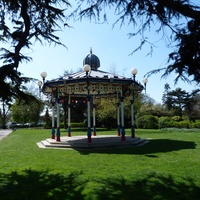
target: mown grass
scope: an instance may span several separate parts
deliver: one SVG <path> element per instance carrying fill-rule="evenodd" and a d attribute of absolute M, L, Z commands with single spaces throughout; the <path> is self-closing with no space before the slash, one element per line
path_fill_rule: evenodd
<path fill-rule="evenodd" d="M 147 139 L 151 142 L 143 146 L 127 148 L 102 149 L 98 150 L 93 149 L 87 150 L 41 149 L 35 144 L 42 140 L 50 137 L 50 130 L 40 130 L 22 129 L 14 132 L 2 140 L 0 142 L 0 199 L 82 199 L 100 200 L 101 199 L 163 199 L 200 199 L 200 130 L 136 130 L 136 136 Z M 86 134 L 86 130 L 77 129 L 72 131 L 72 135 L 81 135 Z M 117 131 L 99 130 L 98 134 L 116 134 Z M 61 135 L 67 135 L 67 131 L 61 130 Z M 130 130 L 125 131 L 129 134 Z"/>

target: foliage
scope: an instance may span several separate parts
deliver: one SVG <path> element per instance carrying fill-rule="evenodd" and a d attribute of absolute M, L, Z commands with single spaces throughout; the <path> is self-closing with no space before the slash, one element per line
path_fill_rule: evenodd
<path fill-rule="evenodd" d="M 166 107 L 172 114 L 174 116 L 178 116 L 182 119 L 183 115 L 187 116 L 189 120 L 191 120 L 195 118 L 197 118 L 197 116 L 196 114 L 200 111 L 199 100 L 200 97 L 199 90 L 195 90 L 190 93 L 185 91 L 180 88 L 176 88 L 175 90 L 170 90 L 169 86 L 168 89 L 164 91 L 163 98 L 162 97 L 163 103 Z"/>
<path fill-rule="evenodd" d="M 177 32 L 175 39 L 178 43 L 177 43 L 175 51 L 169 54 L 169 61 L 173 61 L 173 64 L 169 65 L 165 72 L 163 76 L 170 74 L 172 72 L 174 72 L 179 75 L 175 78 L 176 83 L 180 77 L 183 81 L 187 81 L 190 82 L 188 78 L 192 76 L 192 78 L 196 83 L 200 83 L 200 69 L 196 66 L 199 66 L 200 62 L 200 43 L 199 45 L 200 37 L 200 21 L 194 20 L 192 20 L 187 23 L 187 26 Z"/>
<path fill-rule="evenodd" d="M 97 104 L 97 114 L 98 124 L 103 127 L 112 128 L 117 127 L 117 107 L 115 101 L 113 99 L 109 100 L 107 99 L 101 98 L 99 102 Z"/>
<path fill-rule="evenodd" d="M 177 122 L 182 121 L 182 118 L 179 116 L 174 116 L 172 117 L 171 118 L 171 119 Z"/>
<path fill-rule="evenodd" d="M 181 118 L 177 116 L 174 117 L 160 117 L 159 120 L 159 128 L 177 128 L 181 129 L 186 128 L 186 129 L 191 128 L 200 128 L 200 125 L 199 120 L 193 121 L 179 119 Z"/>
<path fill-rule="evenodd" d="M 22 77 L 22 73 L 18 71 L 19 64 L 23 62 L 29 62 L 31 58 L 21 53 L 22 50 L 30 49 L 34 42 L 38 41 L 43 44 L 46 42 L 62 45 L 58 38 L 54 33 L 62 28 L 58 25 L 58 21 L 65 23 L 64 20 L 65 20 L 64 11 L 61 7 L 63 6 L 68 7 L 69 5 L 68 1 L 64 0 L 60 0 L 55 2 L 54 0 L 45 1 L 41 1 L 29 0 L 28 1 L 20 0 L 15 1 L 11 0 L 1 0 L 0 3 L 1 4 L 0 11 L 0 41 L 9 45 L 7 49 L 2 47 L 0 50 L 1 52 L 0 58 L 3 62 L 3 64 L 0 68 L 0 94 L 6 97 L 17 97 L 22 99 L 26 98 L 26 93 L 23 92 L 23 83 L 28 83 L 31 79 L 26 77 Z"/>
<path fill-rule="evenodd" d="M 190 122 L 188 120 L 185 120 L 177 122 L 174 123 L 174 127 L 179 128 L 190 128 Z"/>
<path fill-rule="evenodd" d="M 161 130 L 161 128 L 166 128 L 173 127 L 175 126 L 170 124 L 172 124 L 171 119 L 170 117 L 160 117 L 158 121 L 158 126 Z"/>
<path fill-rule="evenodd" d="M 72 16 L 78 15 L 81 19 L 84 17 L 94 18 L 99 21 L 103 11 L 103 19 L 107 21 L 106 8 L 111 8 L 117 16 L 116 23 L 123 25 L 127 22 L 135 27 L 139 21 L 140 25 L 136 33 L 130 32 L 129 37 L 139 34 L 142 36 L 140 48 L 148 42 L 151 46 L 151 50 L 155 44 L 149 42 L 145 35 L 145 31 L 151 29 L 155 24 L 159 24 L 157 32 L 163 31 L 168 26 L 173 33 L 172 38 L 176 41 L 177 49 L 169 55 L 169 61 L 174 62 L 166 68 L 164 75 L 167 75 L 174 71 L 179 74 L 175 80 L 181 78 L 187 81 L 188 76 L 192 78 L 195 82 L 199 83 L 199 58 L 200 22 L 200 10 L 199 6 L 195 6 L 187 0 L 179 0 L 175 1 L 171 0 L 165 1 L 157 0 L 147 1 L 149 0 L 139 1 L 112 1 L 108 0 L 96 1 L 87 1 L 87 5 L 85 0 L 80 0 Z M 28 82 L 32 79 L 23 76 L 18 70 L 19 64 L 23 62 L 29 62 L 31 58 L 22 54 L 22 50 L 26 50 L 31 48 L 36 40 L 43 44 L 47 43 L 51 44 L 62 45 L 58 36 L 55 35 L 56 31 L 61 30 L 60 24 L 68 26 L 66 22 L 69 16 L 65 16 L 65 11 L 70 5 L 68 1 L 64 0 L 54 1 L 55 0 L 41 1 L 30 0 L 26 1 L 20 0 L 15 1 L 11 0 L 1 0 L 0 15 L 0 41 L 11 45 L 7 48 L 1 48 L 1 53 L 0 58 L 4 64 L 0 68 L 0 100 L 8 106 L 13 100 L 13 98 L 23 99 L 27 102 L 32 98 L 25 91 L 25 87 L 23 84 Z M 174 105 L 170 104 L 174 109 L 174 113 L 181 116 L 185 114 L 191 119 L 190 113 L 196 113 L 191 111 L 191 106 L 193 109 L 197 101 L 187 96 L 187 104 L 180 101 Z M 108 109 L 105 115 L 99 112 L 99 119 L 102 123 L 111 122 L 108 125 L 116 123 L 115 119 L 116 113 Z M 182 25 L 178 22 L 185 16 L 189 23 Z M 126 119 L 130 118 L 129 106 L 125 106 Z M 151 109 L 151 114 L 156 115 Z M 158 112 L 157 116 L 162 116 Z M 176 21 L 179 23 L 175 26 Z M 156 73 L 156 70 L 151 73 Z M 182 112 L 184 106 L 184 113 Z"/>
<path fill-rule="evenodd" d="M 70 122 L 70 127 L 73 128 L 86 128 L 87 126 L 87 124 L 83 122 L 75 123 L 77 122 L 72 122 L 71 124 Z M 60 128 L 64 128 L 64 122 L 61 122 L 60 124 Z"/>
<path fill-rule="evenodd" d="M 196 120 L 196 121 L 191 123 L 191 128 L 195 128 L 200 129 L 200 120 Z"/>
<path fill-rule="evenodd" d="M 73 100 L 73 102 L 71 104 L 71 120 L 74 122 L 82 122 L 86 119 L 86 115 L 87 107 L 86 100 L 83 100 L 79 101 Z"/>
<path fill-rule="evenodd" d="M 200 71 L 197 66 L 200 64 L 200 43 L 199 45 L 200 37 L 200 7 L 192 4 L 192 2 L 188 0 L 176 0 L 178 1 L 170 0 L 166 1 L 156 0 L 148 1 L 150 0 L 134 1 L 116 1 L 105 0 L 94 2 L 96 1 L 89 1 L 86 5 L 84 0 L 80 0 L 78 7 L 73 14 L 78 15 L 81 19 L 85 17 L 90 19 L 94 19 L 101 22 L 102 18 L 104 22 L 108 20 L 107 8 L 113 11 L 116 16 L 116 20 L 113 26 L 114 26 L 118 23 L 122 26 L 128 24 L 133 25 L 135 32 L 130 32 L 128 36 L 132 37 L 136 35 L 141 35 L 141 43 L 139 47 L 135 49 L 132 53 L 142 48 L 146 44 L 150 44 L 151 52 L 153 51 L 154 43 L 148 40 L 148 31 L 157 25 L 156 33 L 162 32 L 162 40 L 166 35 L 167 39 L 165 28 L 171 31 L 171 44 L 168 45 L 174 47 L 173 41 L 174 43 L 175 41 L 177 49 L 169 54 L 169 62 L 173 62 L 166 68 L 153 70 L 147 74 L 150 75 L 165 69 L 163 76 L 169 75 L 173 72 L 178 73 L 178 75 L 175 79 L 176 82 L 180 78 L 185 81 L 189 81 L 188 77 L 189 77 L 198 84 L 200 80 Z M 186 22 L 182 24 L 180 21 L 184 18 Z"/>
<path fill-rule="evenodd" d="M 137 128 L 152 129 L 157 129 L 158 127 L 158 118 L 152 115 L 148 115 L 150 114 L 146 115 L 138 116 L 136 118 L 136 122 Z"/>
<path fill-rule="evenodd" d="M 15 121 L 19 123 L 23 123 L 32 122 L 36 125 L 39 122 L 40 118 L 40 114 L 43 110 L 44 109 L 44 105 L 43 102 L 35 97 L 34 97 L 28 102 L 23 101 L 25 100 L 16 100 L 16 102 L 12 105 L 11 109 L 12 113 L 12 117 L 13 121 Z"/>
<path fill-rule="evenodd" d="M 169 59 L 175 62 L 167 68 L 165 74 L 167 75 L 175 70 L 179 75 L 177 79 L 181 77 L 186 80 L 187 76 L 194 76 L 193 80 L 199 83 L 199 70 L 195 67 L 199 65 L 199 24 L 200 20 L 199 7 L 194 5 L 187 0 L 181 1 L 182 0 L 175 1 L 171 0 L 165 1 L 156 0 L 150 1 L 146 0 L 142 1 L 115 1 L 105 0 L 96 2 L 92 1 L 87 2 L 83 0 L 78 1 L 78 4 L 74 6 L 75 11 L 68 17 L 65 11 L 71 4 L 65 0 L 53 1 L 55 0 L 41 1 L 30 0 L 26 1 L 20 0 L 16 1 L 8 0 L 1 0 L 0 35 L 0 41 L 11 46 L 7 48 L 1 48 L 2 53 L 0 57 L 4 64 L 0 67 L 0 94 L 5 97 L 14 96 L 25 98 L 26 94 L 22 90 L 22 84 L 31 80 L 26 77 L 22 77 L 18 69 L 19 64 L 23 62 L 28 62 L 32 59 L 21 52 L 32 47 L 36 40 L 44 44 L 46 42 L 50 44 L 52 43 L 65 46 L 60 41 L 55 32 L 62 29 L 58 22 L 65 26 L 70 26 L 65 22 L 69 17 L 78 15 L 78 18 L 88 17 L 90 19 L 94 18 L 99 21 L 103 15 L 103 20 L 107 21 L 107 8 L 111 8 L 117 17 L 115 24 L 119 22 L 121 26 L 127 23 L 136 26 L 139 21 L 140 25 L 135 33 L 131 32 L 129 34 L 130 37 L 139 34 L 142 36 L 140 48 L 148 42 L 153 49 L 153 43 L 149 42 L 145 35 L 145 31 L 151 29 L 155 24 L 159 24 L 157 32 L 163 31 L 165 27 L 169 27 L 172 32 L 174 37 L 178 42 L 177 47 L 177 51 L 170 53 Z M 186 28 L 180 24 L 174 26 L 174 22 L 178 21 L 184 17 L 188 18 L 188 24 Z"/>
<path fill-rule="evenodd" d="M 170 113 L 163 105 L 155 103 L 150 105 L 148 104 L 143 103 L 138 111 L 138 114 L 141 115 L 146 115 L 148 114 L 159 117 L 166 116 L 170 116 Z"/>
<path fill-rule="evenodd" d="M 7 101 L 8 99 L 5 100 L 3 97 L 0 101 L 0 123 L 3 129 L 7 128 L 6 127 L 6 124 L 8 119 L 10 108 L 10 103 L 11 102 Z"/>
<path fill-rule="evenodd" d="M 47 129 L 52 128 L 52 120 L 49 114 L 49 110 L 50 109 L 46 108 L 45 114 L 43 118 L 44 124 L 44 128 L 49 128 Z"/>

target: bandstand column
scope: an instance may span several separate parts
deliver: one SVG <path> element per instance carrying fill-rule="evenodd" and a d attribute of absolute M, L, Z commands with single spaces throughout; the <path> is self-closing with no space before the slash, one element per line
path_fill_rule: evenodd
<path fill-rule="evenodd" d="M 122 90 L 121 92 L 121 98 L 120 96 L 121 100 L 121 140 L 125 140 L 125 134 L 124 119 L 124 98 Z"/>
<path fill-rule="evenodd" d="M 96 106 L 95 101 L 95 97 L 93 94 L 93 136 L 96 136 Z"/>
<path fill-rule="evenodd" d="M 117 133 L 119 137 L 121 135 L 120 130 L 120 104 L 118 96 L 118 93 L 117 95 L 117 102 L 118 100 L 117 105 L 117 131 L 119 133 Z"/>
<path fill-rule="evenodd" d="M 55 100 L 52 94 L 52 125 L 51 138 L 54 139 L 55 139 Z"/>
<path fill-rule="evenodd" d="M 134 94 L 132 91 L 132 99 L 130 100 L 131 104 L 131 137 L 134 138 L 135 138 L 135 134 L 134 121 Z"/>
<path fill-rule="evenodd" d="M 56 141 L 60 141 L 60 107 L 59 102 L 60 104 L 59 99 L 59 93 L 57 93 L 57 126 L 56 137 Z"/>
<path fill-rule="evenodd" d="M 131 137 L 134 138 L 135 138 L 135 134 L 134 121 L 134 91 L 132 91 L 131 100 L 130 99 L 131 105 Z M 137 72 L 137 69 L 133 68 L 131 71 L 132 77 L 133 75 L 133 81 L 135 87 L 135 80 Z"/>
<path fill-rule="evenodd" d="M 90 109 L 90 95 L 88 95 L 87 98 L 87 108 L 88 122 L 88 131 L 87 132 L 88 142 L 92 142 L 91 135 L 91 124 Z"/>
<path fill-rule="evenodd" d="M 90 111 L 91 113 L 90 108 L 90 98 L 91 98 L 90 94 L 90 90 L 89 77 L 89 72 L 91 69 L 90 65 L 86 64 L 85 66 L 84 64 L 84 70 L 86 73 L 86 79 L 87 95 L 87 116 L 88 126 L 87 135 L 89 144 L 91 141 L 92 143 L 91 132 L 91 116 Z"/>
<path fill-rule="evenodd" d="M 117 124 L 118 136 L 120 136 L 121 135 L 120 130 L 120 102 L 118 102 L 117 105 Z"/>
<path fill-rule="evenodd" d="M 68 100 L 68 137 L 71 137 L 71 130 L 70 126 L 71 120 L 71 97 L 69 93 Z"/>

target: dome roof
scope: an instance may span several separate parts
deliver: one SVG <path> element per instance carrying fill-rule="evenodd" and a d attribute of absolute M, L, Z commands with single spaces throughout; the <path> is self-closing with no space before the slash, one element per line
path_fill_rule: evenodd
<path fill-rule="evenodd" d="M 87 55 L 83 61 L 83 66 L 87 64 L 90 65 L 91 69 L 93 70 L 97 70 L 100 66 L 100 61 L 98 57 L 94 54 L 92 54 L 92 48 L 90 51 L 90 54 Z"/>

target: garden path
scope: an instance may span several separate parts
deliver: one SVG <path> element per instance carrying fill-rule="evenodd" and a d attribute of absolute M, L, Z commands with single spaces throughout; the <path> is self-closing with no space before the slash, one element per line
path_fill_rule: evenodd
<path fill-rule="evenodd" d="M 10 129 L 1 129 L 0 132 L 0 141 L 2 139 L 12 132 L 12 130 Z"/>

